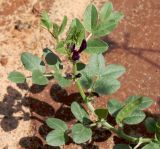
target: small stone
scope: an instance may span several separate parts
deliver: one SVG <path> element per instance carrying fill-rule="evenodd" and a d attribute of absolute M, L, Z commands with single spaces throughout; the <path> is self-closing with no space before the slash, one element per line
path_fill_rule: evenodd
<path fill-rule="evenodd" d="M 6 66 L 8 62 L 8 58 L 4 55 L 3 54 L 0 58 L 0 63 L 2 66 Z"/>

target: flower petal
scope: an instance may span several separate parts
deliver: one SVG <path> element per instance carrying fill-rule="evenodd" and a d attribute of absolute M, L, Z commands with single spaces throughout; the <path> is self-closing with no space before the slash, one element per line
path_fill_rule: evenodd
<path fill-rule="evenodd" d="M 73 51 L 72 60 L 76 61 L 79 60 L 80 56 L 79 52 L 77 51 Z"/>
<path fill-rule="evenodd" d="M 80 49 L 77 51 L 80 53 L 87 48 L 87 43 L 85 39 L 84 38 L 81 44 Z"/>

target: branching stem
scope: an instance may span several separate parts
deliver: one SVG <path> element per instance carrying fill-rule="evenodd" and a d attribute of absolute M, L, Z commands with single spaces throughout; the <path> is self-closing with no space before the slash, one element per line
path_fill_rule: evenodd
<path fill-rule="evenodd" d="M 138 142 L 138 146 L 141 144 L 150 142 L 151 141 L 153 140 L 150 138 L 139 138 L 130 136 L 125 133 L 124 132 L 122 129 L 116 128 L 110 124 L 106 121 L 103 121 L 102 123 L 102 127 L 113 132 L 119 136 L 120 137 L 131 142 L 137 144 Z M 75 80 L 76 84 L 82 98 L 91 112 L 94 114 L 95 109 L 91 103 L 87 98 L 88 98 L 85 93 L 81 84 L 79 80 L 77 80 L 79 79 Z M 75 76 L 77 73 L 76 61 L 75 63 L 74 61 L 73 66 L 73 72 Z"/>

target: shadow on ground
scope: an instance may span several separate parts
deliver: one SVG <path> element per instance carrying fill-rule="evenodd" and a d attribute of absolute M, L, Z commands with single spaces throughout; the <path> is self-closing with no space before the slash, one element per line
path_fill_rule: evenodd
<path fill-rule="evenodd" d="M 57 148 L 48 146 L 44 141 L 48 132 L 52 130 L 45 124 L 45 119 L 49 117 L 54 117 L 59 118 L 67 122 L 69 127 L 75 122 L 74 116 L 72 114 L 70 108 L 71 103 L 75 99 L 80 102 L 82 101 L 81 97 L 80 97 L 79 93 L 73 93 L 69 94 L 67 91 L 56 84 L 52 84 L 49 88 L 50 89 L 49 93 L 51 98 L 44 101 L 38 98 L 35 98 L 37 94 L 42 94 L 47 96 L 45 91 L 48 86 L 43 86 L 33 85 L 31 88 L 25 87 L 21 84 L 19 88 L 28 90 L 33 93 L 34 93 L 34 97 L 28 96 L 30 97 L 24 97 L 15 89 L 10 86 L 6 89 L 8 93 L 5 96 L 3 100 L 0 104 L 0 114 L 4 116 L 1 121 L 1 126 L 4 131 L 12 131 L 18 127 L 19 120 L 32 120 L 32 123 L 35 129 L 33 130 L 35 135 L 33 136 L 28 136 L 21 138 L 19 142 L 20 146 L 26 149 L 59 149 Z M 103 142 L 107 140 L 111 135 L 109 131 L 102 129 L 93 128 L 93 138 L 92 142 L 88 144 L 82 145 L 82 148 L 84 149 L 91 148 L 96 149 L 99 147 L 94 145 L 94 142 Z M 139 124 L 141 125 L 131 126 L 133 127 L 127 126 L 125 129 L 127 133 L 133 131 L 139 134 L 143 134 L 145 136 L 153 136 L 153 134 L 147 134 L 143 123 Z M 123 140 L 115 136 L 114 135 L 114 140 L 115 144 L 120 143 L 128 143 Z M 31 115 L 23 110 L 23 106 L 29 108 L 32 114 Z M 107 120 L 115 126 L 115 121 L 109 116 Z M 24 113 L 20 116 L 14 116 L 14 113 L 18 112 Z M 147 112 L 147 115 L 158 118 L 158 115 L 153 115 Z M 73 144 L 72 140 L 70 138 L 68 145 L 72 143 Z M 50 100 L 52 100 L 54 104 L 50 104 Z M 57 108 L 58 104 L 60 106 Z"/>

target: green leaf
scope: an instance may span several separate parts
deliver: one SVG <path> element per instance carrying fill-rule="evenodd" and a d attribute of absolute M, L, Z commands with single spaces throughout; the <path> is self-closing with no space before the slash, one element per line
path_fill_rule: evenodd
<path fill-rule="evenodd" d="M 78 62 L 76 63 L 77 71 L 79 71 L 83 70 L 86 66 L 85 64 L 81 62 Z"/>
<path fill-rule="evenodd" d="M 126 103 L 130 103 L 128 102 L 136 100 L 141 97 L 142 99 L 141 98 L 142 101 L 138 108 L 142 110 L 151 106 L 153 102 L 154 101 L 150 98 L 145 96 L 130 96 L 126 101 Z"/>
<path fill-rule="evenodd" d="M 77 120 L 83 123 L 84 121 L 84 119 L 88 119 L 89 117 L 87 113 L 82 107 L 83 106 L 80 106 L 77 102 L 73 102 L 71 105 L 71 110 L 73 114 Z"/>
<path fill-rule="evenodd" d="M 58 130 L 54 130 L 49 133 L 48 134 L 46 138 L 46 141 L 48 145 L 53 146 L 61 146 L 65 144 L 68 140 L 68 136 L 67 135 L 64 131 Z"/>
<path fill-rule="evenodd" d="M 24 52 L 21 54 L 21 60 L 24 66 L 27 70 L 32 71 L 36 69 L 41 70 L 39 71 L 45 72 L 45 66 L 44 62 L 42 62 L 40 58 L 36 56 L 31 54 L 32 53 Z"/>
<path fill-rule="evenodd" d="M 118 112 L 123 106 L 121 103 L 114 99 L 112 99 L 108 101 L 108 106 L 107 106 L 109 114 L 112 116 L 116 116 L 116 115 Z"/>
<path fill-rule="evenodd" d="M 103 77 L 111 78 L 116 79 L 118 78 L 124 74 L 126 70 L 125 67 L 124 67 L 120 65 L 114 64 L 110 64 L 108 65 L 107 65 L 103 75 Z"/>
<path fill-rule="evenodd" d="M 68 128 L 65 122 L 59 119 L 55 118 L 48 118 L 46 121 L 47 124 L 50 128 L 59 130 L 65 132 Z"/>
<path fill-rule="evenodd" d="M 124 16 L 123 13 L 115 11 L 116 12 L 111 13 L 111 14 L 108 19 L 109 20 L 113 20 L 118 23 Z"/>
<path fill-rule="evenodd" d="M 113 93 L 117 91 L 120 87 L 120 82 L 119 81 L 114 79 L 101 78 L 99 79 L 95 82 L 94 88 L 95 92 L 96 92 L 103 95 L 108 95 Z"/>
<path fill-rule="evenodd" d="M 59 31 L 59 26 L 55 23 L 53 23 L 53 32 L 54 38 L 58 39 Z"/>
<path fill-rule="evenodd" d="M 135 110 L 131 115 L 125 118 L 124 117 L 123 123 L 130 125 L 133 125 L 141 123 L 145 118 L 146 116 L 144 112 L 139 110 Z"/>
<path fill-rule="evenodd" d="M 128 146 L 130 145 L 122 144 L 116 144 L 114 147 L 114 149 L 132 149 L 132 147 Z"/>
<path fill-rule="evenodd" d="M 155 119 L 151 117 L 147 117 L 145 120 L 145 126 L 148 132 L 152 133 L 156 132 L 156 123 Z"/>
<path fill-rule="evenodd" d="M 34 84 L 43 85 L 47 85 L 48 83 L 48 81 L 47 76 L 46 78 L 40 70 L 33 70 L 32 75 L 32 81 Z"/>
<path fill-rule="evenodd" d="M 95 113 L 98 117 L 98 119 L 106 119 L 108 114 L 108 110 L 106 109 L 104 109 L 100 108 L 102 109 L 97 109 L 96 108 Z"/>
<path fill-rule="evenodd" d="M 105 42 L 98 39 L 92 39 L 88 41 L 87 44 L 87 49 L 86 47 L 85 52 L 92 54 L 95 54 L 93 53 L 98 54 L 103 53 L 107 51 L 108 47 L 108 44 Z"/>
<path fill-rule="evenodd" d="M 142 103 L 142 98 L 140 98 L 142 97 L 138 98 L 135 100 L 131 101 L 122 108 L 118 113 L 116 117 L 116 120 L 117 124 L 121 124 L 125 118 L 129 117 L 136 109 L 137 111 L 137 109 Z"/>
<path fill-rule="evenodd" d="M 84 71 L 80 74 L 82 74 L 81 78 L 79 79 L 82 86 L 86 89 L 88 89 L 92 87 L 93 83 L 92 77 L 91 74 Z"/>
<path fill-rule="evenodd" d="M 21 73 L 17 71 L 13 71 L 9 73 L 8 78 L 9 80 L 15 83 L 24 83 L 26 79 L 24 75 Z"/>
<path fill-rule="evenodd" d="M 97 28 L 93 33 L 93 35 L 97 37 L 101 37 L 109 34 L 116 28 L 117 24 L 117 22 L 116 22 L 112 20 L 106 23 L 103 23 L 98 25 Z"/>
<path fill-rule="evenodd" d="M 141 149 L 160 149 L 160 144 L 155 142 L 150 142 L 150 143 L 146 145 Z"/>
<path fill-rule="evenodd" d="M 98 15 L 96 7 L 92 4 L 88 5 L 88 6 L 85 11 L 84 14 L 83 20 L 85 28 L 87 31 L 91 32 L 95 29 L 97 25 Z"/>
<path fill-rule="evenodd" d="M 91 129 L 86 127 L 81 124 L 75 124 L 72 128 L 72 133 L 73 141 L 78 144 L 84 143 L 91 139 L 92 135 L 92 130 Z"/>
<path fill-rule="evenodd" d="M 101 9 L 100 14 L 100 21 L 103 22 L 103 21 L 108 19 L 108 18 L 112 12 L 113 10 L 113 6 L 111 2 L 106 2 L 108 3 L 105 3 Z"/>
<path fill-rule="evenodd" d="M 64 30 L 67 24 L 67 16 L 64 16 L 64 17 L 59 29 L 59 34 L 63 33 Z"/>
<path fill-rule="evenodd" d="M 64 77 L 59 73 L 54 73 L 54 78 L 58 83 L 61 87 L 65 87 L 70 86 L 71 82 L 72 81 Z"/>
<path fill-rule="evenodd" d="M 85 39 L 85 30 L 83 26 L 80 21 L 76 18 L 74 19 L 73 19 L 68 32 L 67 35 L 67 39 L 65 40 L 70 41 L 71 41 L 75 43 L 79 46 L 81 45 L 83 39 Z"/>
<path fill-rule="evenodd" d="M 47 12 L 43 12 L 41 16 L 41 22 L 42 26 L 48 29 L 48 30 L 51 29 L 52 25 L 52 23 L 49 17 Z"/>
<path fill-rule="evenodd" d="M 102 54 L 98 54 L 97 56 L 97 54 L 93 54 L 93 56 L 92 54 L 89 60 L 89 62 L 85 69 L 85 72 L 87 72 L 88 76 L 96 76 L 101 77 L 99 76 L 103 75 L 105 67 L 105 60 Z"/>
<path fill-rule="evenodd" d="M 63 68 L 62 67 L 61 61 L 57 55 L 53 53 L 50 49 L 46 48 L 44 49 L 43 50 L 43 55 L 45 59 L 45 60 L 49 67 L 53 69 L 57 72 L 61 72 L 59 71 Z"/>
<path fill-rule="evenodd" d="M 66 54 L 66 50 L 64 46 L 64 42 L 62 41 L 61 41 L 57 44 L 56 49 L 56 51 L 61 54 Z"/>

